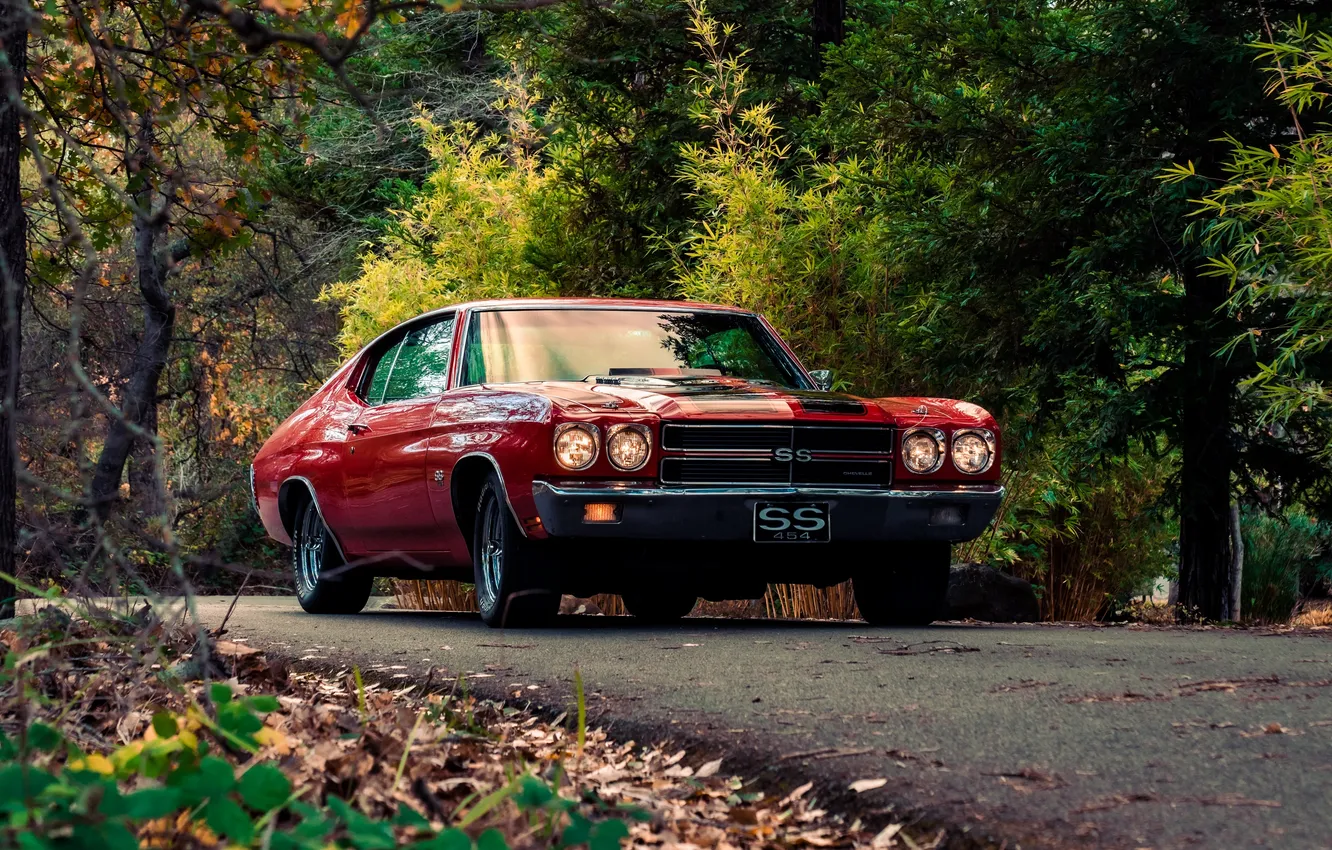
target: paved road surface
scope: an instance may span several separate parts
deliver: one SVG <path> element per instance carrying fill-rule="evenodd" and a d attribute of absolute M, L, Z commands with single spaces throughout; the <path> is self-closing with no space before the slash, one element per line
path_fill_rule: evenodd
<path fill-rule="evenodd" d="M 1332 847 L 1332 632 L 1274 635 L 1259 632 L 1090 627 L 947 625 L 926 629 L 872 629 L 862 624 L 689 620 L 677 627 L 637 627 L 627 618 L 564 617 L 556 630 L 490 631 L 472 616 L 381 610 L 343 617 L 304 615 L 290 598 L 244 598 L 230 618 L 230 634 L 316 664 L 357 665 L 382 677 L 466 674 L 478 692 L 514 694 L 555 709 L 568 703 L 573 667 L 579 664 L 598 720 L 619 735 L 668 737 L 730 755 L 726 768 L 792 787 L 809 776 L 828 795 L 861 778 L 887 777 L 888 784 L 854 799 L 860 810 L 923 818 L 986 839 L 1029 847 Z M 230 600 L 206 599 L 201 614 L 216 625 Z"/>

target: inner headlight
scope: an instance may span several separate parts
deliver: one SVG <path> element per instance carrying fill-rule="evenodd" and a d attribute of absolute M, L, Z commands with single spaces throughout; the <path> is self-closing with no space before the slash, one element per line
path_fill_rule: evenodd
<path fill-rule="evenodd" d="M 647 463 L 651 450 L 650 431 L 646 426 L 634 424 L 614 425 L 609 429 L 607 443 L 607 453 L 612 465 L 623 471 L 634 471 L 640 469 Z"/>
<path fill-rule="evenodd" d="M 942 463 L 945 451 L 945 444 L 943 432 L 930 428 L 921 428 L 908 431 L 901 440 L 903 461 L 911 472 L 919 474 L 928 474 L 938 470 Z"/>
<path fill-rule="evenodd" d="M 590 466 L 596 459 L 599 447 L 599 433 L 595 426 L 581 423 L 565 423 L 556 429 L 554 448 L 556 458 L 560 465 L 571 470 L 581 470 Z"/>
<path fill-rule="evenodd" d="M 958 432 L 953 436 L 952 453 L 953 464 L 959 471 L 969 474 L 979 474 L 989 469 L 994 459 L 994 439 L 991 431 L 978 429 Z"/>

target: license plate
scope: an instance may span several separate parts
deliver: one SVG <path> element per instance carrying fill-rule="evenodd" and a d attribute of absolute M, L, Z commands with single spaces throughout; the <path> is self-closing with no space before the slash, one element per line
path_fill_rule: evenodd
<path fill-rule="evenodd" d="M 753 538 L 755 542 L 830 542 L 830 517 L 829 504 L 822 502 L 801 503 L 797 502 L 757 502 L 754 509 L 754 525 Z"/>

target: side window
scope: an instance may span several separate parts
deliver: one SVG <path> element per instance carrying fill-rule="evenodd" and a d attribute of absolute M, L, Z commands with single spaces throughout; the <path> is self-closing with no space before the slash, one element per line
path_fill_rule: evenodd
<path fill-rule="evenodd" d="M 454 316 L 449 316 L 434 323 L 412 330 L 404 339 L 398 352 L 382 396 L 384 402 L 396 401 L 435 395 L 447 389 L 449 364 L 453 338 Z"/>
<path fill-rule="evenodd" d="M 363 399 L 373 406 L 382 403 L 389 378 L 390 372 L 402 346 L 402 340 L 382 352 L 375 364 L 371 367 L 373 371 L 368 380 L 363 383 L 365 388 Z"/>

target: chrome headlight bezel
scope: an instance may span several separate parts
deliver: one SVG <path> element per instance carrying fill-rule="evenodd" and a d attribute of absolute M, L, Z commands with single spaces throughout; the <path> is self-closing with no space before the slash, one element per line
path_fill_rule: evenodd
<path fill-rule="evenodd" d="M 599 428 L 592 423 L 576 422 L 568 422 L 558 425 L 555 429 L 552 444 L 552 449 L 556 462 L 561 468 L 572 471 L 581 471 L 590 468 L 600 456 L 601 450 L 601 433 Z M 561 436 L 572 429 L 578 429 L 590 435 L 593 441 L 593 449 L 590 459 L 582 465 L 574 466 L 565 463 L 560 454 L 559 445 Z"/>
<path fill-rule="evenodd" d="M 993 432 L 986 429 L 976 428 L 960 429 L 953 433 L 949 455 L 955 469 L 964 474 L 971 475 L 978 475 L 983 474 L 992 468 L 996 457 L 996 443 Z M 978 470 L 973 471 L 963 468 L 956 459 L 957 444 L 962 437 L 975 436 L 983 440 L 988 450 L 988 457 L 983 467 Z"/>
<path fill-rule="evenodd" d="M 621 472 L 633 472 L 643 469 L 651 459 L 653 446 L 651 430 L 648 426 L 637 423 L 623 423 L 611 426 L 607 431 L 606 446 L 607 457 L 613 467 Z M 641 462 L 633 466 L 621 466 L 616 460 L 612 451 L 612 445 L 617 436 L 626 432 L 632 432 L 640 434 L 644 440 L 646 447 L 646 451 Z"/>
<path fill-rule="evenodd" d="M 922 475 L 928 475 L 938 471 L 942 466 L 947 455 L 947 444 L 944 433 L 937 428 L 917 427 L 904 431 L 899 442 L 903 465 L 913 474 Z M 906 445 L 908 440 L 917 435 L 924 435 L 933 439 L 937 452 L 933 466 L 928 469 L 922 470 L 912 467 L 907 459 Z"/>

